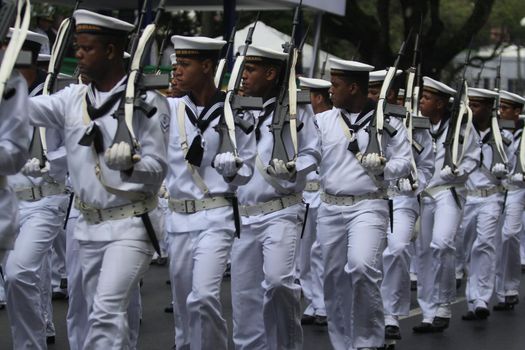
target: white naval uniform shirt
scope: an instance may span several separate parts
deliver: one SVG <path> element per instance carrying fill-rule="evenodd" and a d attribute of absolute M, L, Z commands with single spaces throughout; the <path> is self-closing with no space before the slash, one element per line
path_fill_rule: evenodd
<path fill-rule="evenodd" d="M 339 120 L 339 113 L 347 113 L 347 119 L 355 125 L 359 113 L 350 114 L 338 108 L 333 109 L 317 115 L 316 122 L 320 131 L 322 158 L 320 165 L 321 186 L 326 193 L 333 195 L 362 195 L 377 192 L 379 189 L 368 173 L 355 156 L 348 148 L 350 142 L 345 135 Z M 391 138 L 385 130 L 382 139 L 382 145 L 387 161 L 384 171 L 384 181 L 390 181 L 402 177 L 407 177 L 411 168 L 410 158 L 411 154 L 411 146 L 408 141 L 406 128 L 397 118 L 390 118 L 388 123 L 397 130 L 397 134 Z M 360 151 L 364 153 L 368 145 L 369 135 L 364 125 L 356 134 L 357 140 Z M 360 119 L 365 120 L 374 113 L 372 110 Z"/>
<path fill-rule="evenodd" d="M 220 116 L 211 122 L 202 135 L 204 152 L 201 166 L 195 168 L 205 183 L 212 195 L 230 194 L 234 193 L 237 187 L 248 182 L 253 175 L 256 150 L 254 132 L 247 135 L 240 128 L 236 128 L 236 138 L 239 157 L 243 160 L 243 164 L 232 181 L 228 183 L 212 166 L 212 162 L 219 151 L 220 143 L 219 133 L 213 128 L 219 123 Z M 177 112 L 180 101 L 184 102 L 193 112 L 197 118 L 205 107 L 197 107 L 189 97 L 179 98 L 168 98 L 171 116 L 171 121 L 168 150 L 168 172 L 166 180 L 166 184 L 171 198 L 178 199 L 205 199 L 205 195 L 195 182 L 187 166 L 182 149 L 177 118 Z M 229 228 L 234 229 L 233 211 L 231 207 L 222 207 L 213 209 L 205 210 L 190 214 L 171 212 L 167 224 L 167 232 L 185 232 L 205 229 L 213 226 L 214 229 Z M 188 145 L 191 145 L 194 138 L 198 133 L 198 128 L 192 124 L 186 114 L 185 119 L 185 127 Z M 220 103 L 219 109 L 223 110 L 223 103 Z M 249 122 L 255 122 L 252 118 Z"/>
<path fill-rule="evenodd" d="M 479 160 L 479 164 L 469 176 L 464 186 L 470 191 L 482 188 L 491 188 L 501 184 L 501 181 L 491 174 L 491 169 L 493 161 L 493 153 L 490 145 L 483 141 L 484 138 L 489 136 L 491 129 L 489 128 L 483 131 L 479 131 L 473 127 L 474 141 L 478 149 Z M 509 147 L 503 145 L 508 158 L 510 157 Z M 512 137 L 508 134 L 502 132 L 502 137 L 507 138 Z"/>
<path fill-rule="evenodd" d="M 298 144 L 298 156 L 296 162 L 296 168 L 297 172 L 295 181 L 291 181 L 275 179 L 276 182 L 290 193 L 298 193 L 303 191 L 306 183 L 307 174 L 315 170 L 320 160 L 318 132 L 315 127 L 313 114 L 303 107 L 298 106 L 297 113 L 297 123 L 298 127 L 302 122 L 302 128 L 297 132 Z M 256 169 L 252 178 L 246 185 L 239 188 L 238 193 L 239 202 L 244 205 L 252 205 L 265 202 L 282 197 L 287 194 L 280 193 L 264 179 L 259 170 Z M 269 164 L 272 152 L 274 139 L 269 127 L 271 124 L 273 115 L 272 111 L 262 123 L 259 128 L 260 138 L 257 143 L 257 152 L 262 162 L 266 166 Z M 286 149 L 291 160 L 293 154 L 293 147 L 291 141 L 289 129 L 289 125 L 285 123 L 284 136 Z M 259 221 L 262 215 L 242 217 L 243 222 L 248 224 Z M 264 102 L 263 106 L 269 108 L 270 105 L 275 102 L 275 97 Z M 260 118 L 264 116 L 264 110 L 262 111 L 254 111 Z"/>
<path fill-rule="evenodd" d="M 28 131 L 30 128 L 28 124 L 27 113 L 27 85 L 25 79 L 15 70 L 6 85 L 6 91 L 12 88 L 16 88 L 16 93 L 7 100 L 2 99 L 0 103 L 0 176 L 6 176 L 15 174 L 20 170 L 27 160 L 29 144 L 30 143 Z M 0 250 L 8 249 L 12 249 L 14 241 L 16 236 L 18 205 L 15 194 L 10 187 L 0 188 L 0 232 Z"/>
<path fill-rule="evenodd" d="M 443 131 L 434 141 L 435 163 L 435 170 L 433 176 L 426 188 L 430 188 L 445 185 L 455 185 L 462 186 L 465 182 L 469 174 L 478 166 L 479 158 L 479 150 L 474 139 L 472 124 L 464 125 L 461 131 L 461 135 L 465 135 L 465 128 L 467 127 L 471 128 L 468 139 L 463 140 L 463 148 L 460 144 L 460 154 L 464 148 L 464 155 L 457 169 L 464 175 L 456 177 L 456 179 L 448 182 L 441 178 L 440 173 L 443 167 L 445 152 L 444 142 L 446 137 L 449 121 L 447 121 Z M 434 134 L 440 130 L 441 123 L 440 121 L 437 125 L 431 125 L 430 134 Z"/>
<path fill-rule="evenodd" d="M 105 163 L 103 153 L 96 156 L 91 147 L 79 145 L 78 143 L 85 133 L 88 127 L 83 120 L 82 105 L 86 91 L 91 85 L 73 84 L 50 96 L 39 96 L 31 99 L 29 105 L 29 114 L 31 123 L 37 126 L 62 129 L 64 132 L 68 166 L 73 189 L 80 200 L 95 208 L 109 208 L 129 204 L 130 200 L 109 193 L 99 181 L 95 173 L 96 157 L 100 164 L 104 181 L 108 186 L 121 190 L 145 193 L 155 197 L 166 174 L 166 141 L 169 124 L 168 106 L 164 97 L 154 92 L 147 92 L 146 102 L 156 107 L 158 111 L 150 118 L 136 114 L 133 120 L 133 129 L 140 145 L 141 160 L 135 164 L 130 175 L 122 172 L 109 169 Z M 79 240 L 96 241 L 109 241 L 125 239 L 148 240 L 142 220 L 137 217 L 121 220 L 110 220 L 94 225 L 87 224 L 81 215 L 78 220 L 74 237 Z M 118 107 L 118 101 L 108 113 L 94 121 L 99 127 L 103 136 L 104 150 L 111 145 L 117 128 L 117 121 L 111 116 Z M 94 88 L 94 107 L 99 107 L 123 82 L 124 78 L 108 93 L 100 93 Z"/>
<path fill-rule="evenodd" d="M 502 131 L 503 136 L 509 140 L 511 140 L 511 144 L 508 146 L 508 150 L 507 154 L 509 163 L 509 177 L 516 173 L 521 171 L 517 169 L 519 156 L 519 150 L 522 134 L 522 128 L 519 128 L 513 132 L 506 130 Z M 513 183 L 509 183 L 508 179 L 501 181 L 505 187 L 510 191 L 521 189 L 525 189 L 525 182 Z"/>

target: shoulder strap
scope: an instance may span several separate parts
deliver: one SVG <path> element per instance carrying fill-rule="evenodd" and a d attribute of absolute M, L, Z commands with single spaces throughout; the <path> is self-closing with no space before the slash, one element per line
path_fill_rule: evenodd
<path fill-rule="evenodd" d="M 265 180 L 268 183 L 279 193 L 287 195 L 287 194 L 291 194 L 295 191 L 288 189 L 287 189 L 280 185 L 277 180 L 272 177 L 266 172 L 265 167 L 263 163 L 258 154 L 257 153 L 255 165 L 257 169 L 262 176 Z"/>
<path fill-rule="evenodd" d="M 180 144 L 185 160 L 186 165 L 195 183 L 199 188 L 205 195 L 209 195 L 210 193 L 209 189 L 202 178 L 193 165 L 186 160 L 186 156 L 188 152 L 189 147 L 188 147 L 186 130 L 185 129 L 185 124 L 186 106 L 184 102 L 180 99 L 177 110 L 178 131 L 179 129 Z"/>

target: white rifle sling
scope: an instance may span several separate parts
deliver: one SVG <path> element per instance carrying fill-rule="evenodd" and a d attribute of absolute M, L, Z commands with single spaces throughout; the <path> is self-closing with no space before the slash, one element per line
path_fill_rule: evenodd
<path fill-rule="evenodd" d="M 278 193 L 283 194 L 292 194 L 294 190 L 287 189 L 279 184 L 279 182 L 274 178 L 267 173 L 264 163 L 263 163 L 258 154 L 257 154 L 255 162 L 255 165 L 257 169 L 266 182 L 270 184 Z"/>
<path fill-rule="evenodd" d="M 406 95 L 404 104 L 407 111 L 406 117 L 405 124 L 407 130 L 407 134 L 410 145 L 413 146 L 413 120 L 412 118 L 414 110 L 412 101 L 413 97 L 414 83 L 415 73 L 414 69 L 410 69 L 407 81 Z M 414 183 L 412 184 L 418 186 L 417 167 L 414 156 L 413 151 L 411 153 L 411 163 L 412 171 L 411 171 Z"/>
<path fill-rule="evenodd" d="M 340 111 L 338 119 L 341 129 L 342 129 L 345 136 L 348 140 L 350 142 L 352 142 L 357 139 L 357 134 L 354 134 L 349 128 L 343 119 L 343 118 Z M 363 168 L 367 173 L 378 189 L 384 189 L 384 186 L 385 187 L 381 181 L 377 180 L 376 176 L 370 172 L 366 168 L 361 165 Z"/>
<path fill-rule="evenodd" d="M 241 73 L 241 69 L 243 65 L 244 57 L 240 55 L 236 58 L 232 72 L 229 80 L 228 87 L 228 92 L 227 92 L 224 104 L 224 117 L 226 125 L 228 130 L 228 134 L 233 147 L 234 155 L 236 157 L 238 156 L 238 152 L 236 140 L 235 129 L 235 123 L 231 104 L 230 102 L 233 97 L 235 87 L 235 83 L 239 74 Z"/>
<path fill-rule="evenodd" d="M 11 75 L 14 66 L 26 38 L 30 22 L 31 7 L 29 0 L 18 0 L 17 14 L 11 39 L 5 51 L 1 66 L 0 67 L 0 100 L 2 100 L 7 82 Z M 25 2 L 25 10 L 22 19 L 22 8 Z"/>
<path fill-rule="evenodd" d="M 177 110 L 177 116 L 180 144 L 187 167 L 195 183 L 204 194 L 205 195 L 209 195 L 210 191 L 202 178 L 193 165 L 186 160 L 186 156 L 188 152 L 188 147 L 186 129 L 185 130 L 186 107 L 185 103 L 180 100 Z"/>
<path fill-rule="evenodd" d="M 95 163 L 95 168 L 94 168 L 96 177 L 99 181 L 106 191 L 116 196 L 121 197 L 133 202 L 142 201 L 149 197 L 148 193 L 134 191 L 124 190 L 117 189 L 110 186 L 105 182 L 100 164 L 99 154 L 96 151 L 93 144 L 91 147 Z M 82 113 L 83 121 L 84 125 L 88 125 L 92 122 L 89 116 L 87 109 L 87 87 L 84 96 L 82 103 Z"/>
<path fill-rule="evenodd" d="M 460 105 L 459 114 L 456 125 L 454 126 L 449 125 L 449 127 L 455 127 L 454 133 L 454 137 L 452 147 L 452 161 L 455 166 L 458 166 L 462 160 L 466 149 L 465 144 L 469 139 L 472 127 L 472 111 L 469 106 L 468 93 L 468 87 L 465 81 L 464 94 L 465 95 L 458 97 L 462 99 Z M 462 122 L 464 118 L 465 114 L 466 114 L 467 119 L 464 136 L 464 144 L 462 148 L 461 155 L 459 155 L 459 145 Z"/>
<path fill-rule="evenodd" d="M 515 173 L 520 173 L 525 174 L 525 168 L 524 170 L 525 164 L 525 144 L 523 136 L 525 131 L 525 125 L 522 129 L 522 132 L 520 136 L 520 140 L 518 152 L 518 157 L 520 168 L 515 168 Z"/>
<path fill-rule="evenodd" d="M 131 67 L 126 87 L 124 111 L 125 119 L 126 124 L 132 138 L 132 140 L 138 144 L 136 137 L 133 130 L 133 116 L 135 97 L 135 83 L 139 77 L 137 77 L 145 48 L 151 36 L 155 34 L 156 24 L 149 24 L 144 30 L 139 40 L 136 51 L 132 58 Z"/>
<path fill-rule="evenodd" d="M 298 57 L 298 50 L 294 49 L 293 59 L 291 68 L 290 75 L 288 90 L 289 101 L 290 125 L 290 132 L 293 149 L 294 153 L 293 157 L 293 161 L 297 160 L 298 152 L 297 127 L 297 95 L 296 72 L 296 65 Z"/>
<path fill-rule="evenodd" d="M 508 161 L 506 153 L 504 147 L 500 129 L 499 126 L 498 120 L 496 117 L 492 117 L 491 120 L 491 127 L 496 147 L 498 152 L 505 164 L 505 167 L 508 163 Z"/>
<path fill-rule="evenodd" d="M 216 88 L 220 89 L 220 86 L 222 73 L 225 67 L 226 60 L 227 59 L 223 58 L 219 61 L 218 65 L 214 78 L 214 83 L 216 87 Z"/>

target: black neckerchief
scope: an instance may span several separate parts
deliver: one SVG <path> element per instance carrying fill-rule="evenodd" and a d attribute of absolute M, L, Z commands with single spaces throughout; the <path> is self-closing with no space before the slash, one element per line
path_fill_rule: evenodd
<path fill-rule="evenodd" d="M 366 115 L 373 111 L 376 107 L 377 103 L 369 99 L 356 119 L 356 122 L 352 125 L 351 121 L 343 111 L 340 112 L 341 117 L 349 129 L 355 134 L 364 127 L 367 126 L 374 116 L 374 112 L 365 118 Z M 350 141 L 350 142 L 347 148 L 350 151 L 354 154 L 357 154 L 359 151 L 359 147 L 357 137 Z"/>
<path fill-rule="evenodd" d="M 448 118 L 446 119 L 441 120 L 441 123 L 437 131 L 434 134 L 433 132 L 429 130 L 430 134 L 432 138 L 433 142 L 436 142 L 441 136 L 447 128 L 449 120 Z"/>
<path fill-rule="evenodd" d="M 97 108 L 94 107 L 91 96 L 94 96 L 94 85 L 90 83 L 89 89 L 85 95 L 88 117 L 93 121 L 106 115 L 114 107 L 116 103 L 120 101 L 125 93 L 125 89 L 127 78 L 119 86 L 116 92 L 111 95 L 102 105 Z M 100 153 L 104 151 L 103 136 L 98 125 L 93 122 L 91 125 L 82 137 L 78 143 L 79 145 L 88 146 L 93 145 L 97 153 Z"/>
<path fill-rule="evenodd" d="M 207 129 L 211 123 L 213 121 L 223 115 L 224 108 L 225 93 L 217 89 L 211 101 L 201 112 L 198 117 L 195 114 L 196 110 L 196 106 L 190 94 L 184 97 L 185 103 L 186 104 L 185 111 L 190 121 L 199 131 L 192 141 L 185 158 L 192 165 L 200 167 L 203 157 L 204 149 L 202 143 L 202 135 Z M 190 106 L 195 106 L 195 111 Z"/>
<path fill-rule="evenodd" d="M 479 144 L 480 146 L 481 149 L 483 145 L 488 143 L 491 140 L 492 136 L 492 131 L 490 127 L 489 130 L 487 134 L 481 139 Z M 482 167 L 484 158 L 482 149 L 481 151 L 480 149 L 480 159 L 479 166 Z M 481 134 L 477 127 L 474 127 L 475 131 L 477 132 L 480 137 L 481 135 Z"/>
<path fill-rule="evenodd" d="M 42 95 L 45 81 L 46 79 L 46 72 L 40 69 L 37 69 L 37 74 L 34 82 L 28 88 L 28 93 L 29 97 L 32 97 Z"/>
<path fill-rule="evenodd" d="M 275 97 L 270 99 L 264 102 L 267 103 L 263 108 L 264 113 L 260 115 L 258 119 L 255 131 L 256 139 L 258 141 L 259 141 L 261 137 L 261 133 L 260 129 L 262 126 L 265 120 L 272 114 L 275 109 L 276 105 L 276 101 Z"/>

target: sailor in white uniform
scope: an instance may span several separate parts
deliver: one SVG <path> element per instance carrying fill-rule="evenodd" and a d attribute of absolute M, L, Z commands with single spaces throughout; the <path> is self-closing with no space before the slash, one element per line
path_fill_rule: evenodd
<path fill-rule="evenodd" d="M 421 229 L 417 241 L 418 302 L 422 310 L 422 323 L 413 328 L 414 332 L 422 333 L 441 332 L 448 327 L 451 316 L 451 304 L 455 298 L 455 238 L 461 221 L 466 192 L 463 186 L 468 176 L 478 165 L 479 151 L 473 139 L 472 122 L 449 124 L 456 119 L 449 112 L 449 100 L 457 91 L 440 82 L 428 77 L 423 77 L 423 92 L 420 101 L 420 110 L 422 115 L 429 118 L 431 125 L 430 129 L 435 157 L 435 171 L 426 189 L 422 192 Z M 450 143 L 457 145 L 459 156 L 454 170 L 448 165 L 444 166 L 445 154 L 448 150 L 444 143 L 451 127 L 453 127 L 455 136 L 458 127 L 461 136 Z"/>
<path fill-rule="evenodd" d="M 316 170 L 319 159 L 318 138 L 313 116 L 304 109 L 297 108 L 297 129 L 293 130 L 289 123 L 284 124 L 281 136 L 285 146 L 289 162 L 282 159 L 271 159 L 274 142 L 274 136 L 269 127 L 273 120 L 280 86 L 279 76 L 283 74 L 285 54 L 261 47 L 250 46 L 247 52 L 245 68 L 242 76 L 244 93 L 248 96 L 262 97 L 264 110 L 254 112 L 258 117 L 256 128 L 257 148 L 256 169 L 252 178 L 248 184 L 239 188 L 238 193 L 242 218 L 242 235 L 234 243 L 231 260 L 233 319 L 233 338 L 236 349 L 302 349 L 301 307 L 300 301 L 301 287 L 294 282 L 297 248 L 305 211 L 302 196 L 308 173 Z M 293 142 L 291 136 L 296 134 L 297 138 Z M 297 157 L 292 156 L 296 151 Z"/>
<path fill-rule="evenodd" d="M 89 85 L 72 85 L 50 96 L 39 96 L 30 101 L 30 120 L 34 125 L 57 128 L 64 131 L 70 177 L 80 215 L 77 221 L 74 234 L 79 243 L 79 256 L 82 272 L 82 284 L 88 311 L 88 329 L 83 349 L 120 349 L 129 347 L 127 309 L 131 292 L 147 269 L 153 253 L 152 242 L 155 238 L 154 233 L 148 229 L 149 218 L 146 214 L 157 206 L 157 193 L 166 173 L 166 144 L 169 121 L 168 107 L 165 99 L 157 93 L 149 92 L 142 96 L 147 104 L 155 106 L 154 114 L 149 118 L 139 109 L 134 112 L 131 128 L 136 138 L 135 146 L 119 139 L 112 145 L 119 121 L 112 117 L 122 99 L 126 78 L 123 62 L 125 38 L 134 26 L 126 22 L 85 10 L 77 10 L 74 14 L 76 22 L 76 56 L 79 60 L 80 72 L 92 79 Z"/>
<path fill-rule="evenodd" d="M 525 193 L 524 166 L 525 146 L 523 136 L 523 120 L 518 119 L 525 106 L 525 98 L 521 96 L 508 91 L 500 90 L 500 115 L 502 120 L 513 123 L 510 150 L 511 171 L 504 185 L 507 191 L 505 203 L 505 208 L 501 222 L 501 229 L 496 252 L 496 277 L 495 290 L 498 303 L 492 307 L 494 311 L 501 311 L 512 310 L 519 301 L 519 296 L 521 276 L 520 261 L 520 235 L 523 230 L 523 222 L 522 217 L 525 207 Z"/>
<path fill-rule="evenodd" d="M 307 176 L 307 183 L 303 195 L 305 201 L 309 204 L 307 217 L 304 226 L 304 231 L 303 236 L 300 242 L 300 252 L 298 264 L 300 273 L 300 281 L 304 297 L 308 300 L 308 304 L 303 313 L 301 321 L 302 325 L 312 324 L 324 326 L 327 325 L 326 314 L 326 309 L 324 304 L 322 251 L 318 240 L 316 231 L 317 221 L 317 213 L 320 202 L 320 188 L 319 175 L 317 171 L 312 171 Z M 322 113 L 332 108 L 329 95 L 330 82 L 325 80 L 312 78 L 299 77 L 300 87 L 309 92 L 312 110 L 314 114 Z"/>
<path fill-rule="evenodd" d="M 470 174 L 465 186 L 467 190 L 467 195 L 463 213 L 463 218 L 459 234 L 462 240 L 468 274 L 467 283 L 465 292 L 468 305 L 468 312 L 462 316 L 462 320 L 469 320 L 486 319 L 490 313 L 488 305 L 494 291 L 496 256 L 496 236 L 499 230 L 499 223 L 503 207 L 504 191 L 501 181 L 508 173 L 508 148 L 502 139 L 510 140 L 511 136 L 508 131 L 500 131 L 493 113 L 494 100 L 499 97 L 496 92 L 484 89 L 468 88 L 469 105 L 473 114 L 474 138 L 479 150 L 479 166 Z M 496 126 L 490 122 L 495 122 Z"/>
<path fill-rule="evenodd" d="M 174 76 L 178 88 L 188 92 L 185 97 L 168 99 L 171 113 L 171 123 L 168 154 L 169 168 L 166 183 L 170 198 L 168 204 L 171 212 L 167 218 L 166 229 L 169 236 L 170 277 L 173 296 L 173 311 L 175 319 L 175 341 L 177 349 L 228 349 L 227 325 L 222 310 L 220 298 L 221 282 L 240 221 L 235 191 L 237 187 L 248 182 L 253 174 L 255 155 L 255 138 L 253 133 L 246 133 L 235 127 L 235 138 L 237 149 L 222 149 L 222 141 L 231 141 L 228 133 L 220 133 L 221 128 L 227 128 L 224 103 L 225 94 L 215 87 L 213 77 L 224 41 L 203 37 L 172 36 L 177 62 Z M 248 120 L 252 125 L 255 120 Z"/>
<path fill-rule="evenodd" d="M 375 349 L 384 345 L 384 318 L 380 287 L 382 276 L 382 254 L 386 244 L 386 236 L 389 212 L 386 190 L 389 181 L 406 176 L 410 173 L 411 150 L 404 125 L 397 119 L 375 114 L 376 103 L 368 98 L 369 73 L 374 67 L 360 62 L 330 59 L 332 86 L 330 90 L 335 108 L 317 115 L 316 120 L 320 132 L 322 159 L 319 167 L 321 182 L 321 204 L 318 211 L 318 238 L 321 244 L 324 264 L 324 289 L 330 339 L 334 349 Z M 377 133 L 366 132 L 380 123 L 382 116 L 385 128 Z M 371 146 L 379 135 L 377 142 L 378 148 Z"/>

